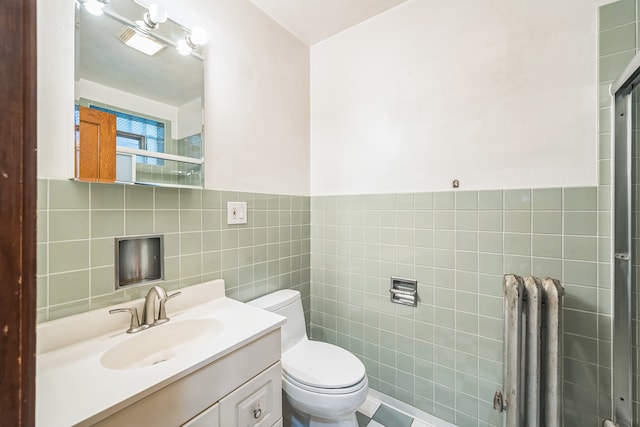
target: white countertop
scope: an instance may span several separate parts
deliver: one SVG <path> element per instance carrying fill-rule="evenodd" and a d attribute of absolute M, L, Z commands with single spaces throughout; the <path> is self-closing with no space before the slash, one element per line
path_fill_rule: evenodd
<path fill-rule="evenodd" d="M 140 306 L 140 300 L 44 323 L 38 326 L 38 346 L 36 388 L 36 425 L 40 427 L 53 426 L 57 427 L 74 425 L 86 420 L 96 421 L 109 414 L 113 413 L 262 336 L 280 327 L 286 321 L 283 317 L 228 298 L 224 297 L 224 281 L 219 280 L 182 289 L 182 294 L 167 304 L 167 313 L 171 320 L 166 325 L 183 320 L 213 318 L 224 322 L 224 329 L 211 340 L 205 339 L 170 359 L 152 366 L 119 370 L 105 368 L 100 361 L 102 355 L 107 349 L 147 331 L 131 334 L 124 333 L 128 327 L 128 318 L 126 314 L 108 315 L 109 308 Z M 165 325 L 160 325 L 148 330 L 158 330 Z M 91 329 L 98 330 L 95 336 L 91 336 Z M 204 304 L 190 305 L 207 299 Z"/>

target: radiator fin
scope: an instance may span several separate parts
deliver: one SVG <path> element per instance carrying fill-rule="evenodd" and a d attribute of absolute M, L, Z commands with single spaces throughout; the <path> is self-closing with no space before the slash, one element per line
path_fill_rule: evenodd
<path fill-rule="evenodd" d="M 548 278 L 544 280 L 534 277 L 523 278 L 513 274 L 506 274 L 503 281 L 504 299 L 504 361 L 503 372 L 504 406 L 506 410 L 504 421 L 504 427 L 557 427 L 561 426 L 562 408 L 562 379 L 561 372 L 562 324 L 561 320 L 563 289 L 559 281 Z"/>

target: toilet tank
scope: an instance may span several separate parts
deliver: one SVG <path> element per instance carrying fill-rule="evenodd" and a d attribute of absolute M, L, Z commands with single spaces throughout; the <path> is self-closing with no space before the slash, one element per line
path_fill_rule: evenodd
<path fill-rule="evenodd" d="M 281 343 L 282 345 L 281 351 L 283 353 L 303 339 L 307 339 L 305 322 L 301 298 L 299 291 L 287 289 L 274 292 L 248 302 L 248 304 L 273 312 L 286 317 L 287 321 L 282 327 Z"/>

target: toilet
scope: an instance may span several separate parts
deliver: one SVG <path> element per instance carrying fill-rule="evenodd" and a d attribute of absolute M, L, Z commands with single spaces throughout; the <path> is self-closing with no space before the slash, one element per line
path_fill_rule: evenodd
<path fill-rule="evenodd" d="M 332 344 L 309 340 L 307 336 L 300 292 L 293 290 L 280 290 L 248 302 L 249 304 L 287 317 L 287 322 L 282 328 L 282 354 L 281 358 L 283 391 L 287 401 L 293 410 L 290 421 L 292 426 L 327 427 L 358 427 L 355 412 L 366 399 L 368 392 L 368 382 L 363 363 L 350 352 Z"/>

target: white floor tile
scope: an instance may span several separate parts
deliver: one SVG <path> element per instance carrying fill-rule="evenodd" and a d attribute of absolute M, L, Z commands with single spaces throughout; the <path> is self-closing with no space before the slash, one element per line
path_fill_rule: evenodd
<path fill-rule="evenodd" d="M 413 424 L 412 422 L 411 427 L 431 427 L 430 425 L 418 420 L 414 419 Z"/>
<path fill-rule="evenodd" d="M 386 427 L 374 420 L 371 420 L 367 425 L 367 427 Z"/>
<path fill-rule="evenodd" d="M 358 410 L 360 412 L 364 415 L 370 418 L 372 418 L 375 413 L 379 407 L 380 406 L 380 402 L 369 397 L 368 397 L 364 403 L 362 404 Z"/>

